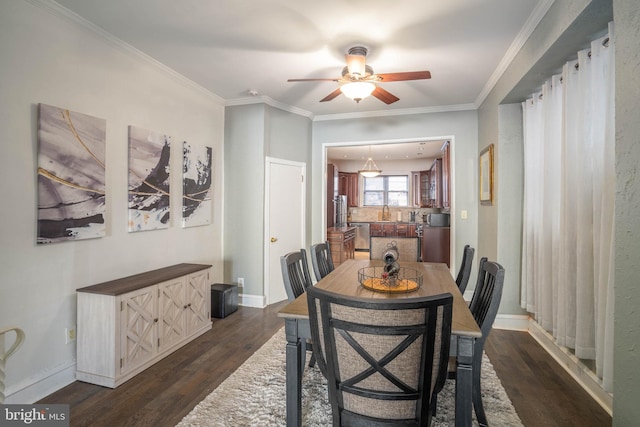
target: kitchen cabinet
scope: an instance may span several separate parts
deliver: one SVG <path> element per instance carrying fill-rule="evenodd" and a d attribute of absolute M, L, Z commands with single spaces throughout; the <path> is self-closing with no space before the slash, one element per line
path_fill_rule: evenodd
<path fill-rule="evenodd" d="M 326 202 L 326 218 L 327 228 L 335 227 L 335 211 L 334 198 L 338 195 L 339 177 L 339 173 L 337 167 L 333 164 L 329 163 L 327 166 L 327 189 L 326 193 L 327 197 Z"/>
<path fill-rule="evenodd" d="M 372 236 L 381 237 L 392 236 L 396 235 L 396 223 L 384 222 L 386 223 L 371 223 L 370 228 L 370 235 Z"/>
<path fill-rule="evenodd" d="M 396 236 L 401 237 L 417 237 L 416 224 L 406 223 L 397 223 L 370 223 L 370 235 L 377 237 L 392 237 Z"/>
<path fill-rule="evenodd" d="M 435 208 L 443 208 L 442 201 L 442 159 L 435 159 L 431 167 L 429 176 L 430 180 L 430 192 L 429 196 L 430 200 L 430 207 Z"/>
<path fill-rule="evenodd" d="M 355 256 L 355 241 L 356 227 L 348 226 L 346 227 L 332 227 L 327 230 L 327 240 L 330 246 L 331 254 L 334 265 L 336 267 L 348 259 L 353 259 Z"/>
<path fill-rule="evenodd" d="M 446 263 L 449 268 L 450 264 L 450 227 L 428 227 L 426 226 L 422 228 L 421 255 L 423 262 L 429 262 Z"/>
<path fill-rule="evenodd" d="M 450 189 L 451 176 L 450 171 L 450 141 L 445 141 L 441 149 L 442 153 L 442 207 L 447 213 L 450 209 L 450 196 L 451 198 Z"/>
<path fill-rule="evenodd" d="M 358 207 L 359 196 L 358 185 L 358 173 L 343 172 L 339 172 L 339 195 L 347 195 L 347 201 L 348 207 Z"/>
<path fill-rule="evenodd" d="M 382 223 L 371 223 L 370 226 L 370 236 L 383 237 L 384 237 L 384 228 Z"/>
<path fill-rule="evenodd" d="M 431 171 L 420 171 L 420 207 L 431 207 L 430 187 L 431 187 Z"/>
<path fill-rule="evenodd" d="M 411 198 L 411 204 L 417 207 L 421 207 L 421 196 L 420 189 L 421 191 L 420 178 L 420 171 L 411 171 L 411 191 L 412 189 Z"/>
<path fill-rule="evenodd" d="M 404 223 L 397 223 L 396 226 L 396 231 L 395 235 L 399 237 L 415 237 L 417 236 L 416 229 L 416 224 Z"/>
<path fill-rule="evenodd" d="M 76 376 L 78 380 L 113 388 L 118 386 L 174 351 L 211 329 L 210 302 L 210 265 L 192 264 L 180 264 L 82 288 L 77 290 L 77 357 Z"/>
<path fill-rule="evenodd" d="M 412 205 L 419 207 L 430 207 L 430 170 L 425 170 L 423 171 L 411 171 L 412 193 Z"/>

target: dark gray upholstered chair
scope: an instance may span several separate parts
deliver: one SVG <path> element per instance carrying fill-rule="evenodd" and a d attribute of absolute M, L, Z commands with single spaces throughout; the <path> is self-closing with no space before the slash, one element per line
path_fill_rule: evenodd
<path fill-rule="evenodd" d="M 302 249 L 298 252 L 292 252 L 280 257 L 283 280 L 289 302 L 294 300 L 312 286 L 312 282 L 309 274 L 306 250 Z M 311 337 L 307 337 L 306 344 L 307 351 L 312 351 L 312 345 L 310 341 Z M 315 359 L 312 353 L 308 366 L 313 367 L 315 363 Z M 302 363 L 304 366 L 304 359 Z"/>
<path fill-rule="evenodd" d="M 419 237 L 392 237 L 370 236 L 370 259 L 381 260 L 384 253 L 390 243 L 395 242 L 399 252 L 398 262 L 414 262 L 419 261 Z"/>
<path fill-rule="evenodd" d="M 318 365 L 327 378 L 329 399 L 332 408 L 333 426 L 429 426 L 436 395 L 442 388 L 446 379 L 451 330 L 453 296 L 449 293 L 436 296 L 398 299 L 376 299 L 348 297 L 313 287 L 307 291 L 310 323 L 315 355 Z"/>
<path fill-rule="evenodd" d="M 482 337 L 475 340 L 474 347 L 472 382 L 473 389 L 472 396 L 474 410 L 480 426 L 488 426 L 481 395 L 481 368 L 485 342 L 492 328 L 500 304 L 503 288 L 505 270 L 499 263 L 487 261 L 485 256 L 480 261 L 476 286 L 469 308 L 482 332 Z M 449 365 L 449 378 L 455 378 L 455 358 Z"/>
<path fill-rule="evenodd" d="M 334 270 L 334 266 L 331 253 L 329 242 L 323 242 L 311 246 L 311 256 L 314 273 L 317 281 L 320 281 L 324 277 Z"/>
<path fill-rule="evenodd" d="M 465 245 L 463 252 L 463 255 L 459 271 L 456 279 L 456 283 L 462 295 L 464 295 L 469 280 L 472 267 L 472 263 L 474 255 L 475 250 L 469 245 Z"/>

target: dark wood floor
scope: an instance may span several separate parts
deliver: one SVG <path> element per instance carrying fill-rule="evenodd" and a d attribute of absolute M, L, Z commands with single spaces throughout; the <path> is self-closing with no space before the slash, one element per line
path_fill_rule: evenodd
<path fill-rule="evenodd" d="M 242 307 L 225 319 L 215 319 L 212 330 L 117 388 L 111 389 L 80 382 L 76 382 L 43 399 L 40 403 L 70 403 L 71 426 L 174 426 L 194 407 L 275 333 L 284 323 L 276 314 L 284 302 L 260 309 Z M 487 341 L 486 350 L 505 388 L 525 426 L 582 426 L 611 426 L 611 418 L 546 353 L 527 333 L 508 331 L 494 330 Z"/>
<path fill-rule="evenodd" d="M 607 427 L 612 425 L 612 419 L 568 373 L 526 332 L 509 331 L 493 329 L 485 345 L 485 350 L 499 378 L 525 426 L 592 427 Z"/>

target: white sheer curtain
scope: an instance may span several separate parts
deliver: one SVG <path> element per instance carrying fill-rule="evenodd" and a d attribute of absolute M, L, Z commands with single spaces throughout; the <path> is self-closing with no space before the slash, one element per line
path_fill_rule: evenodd
<path fill-rule="evenodd" d="M 574 349 L 578 358 L 596 360 L 596 374 L 601 378 L 605 391 L 613 391 L 613 290 L 615 167 L 613 24 L 609 24 L 609 35 L 592 42 L 590 49 L 578 52 L 578 59 L 565 64 L 560 75 L 553 76 L 523 104 L 525 170 L 524 182 L 522 280 L 521 305 L 532 314 L 538 323 L 555 337 L 558 344 Z"/>

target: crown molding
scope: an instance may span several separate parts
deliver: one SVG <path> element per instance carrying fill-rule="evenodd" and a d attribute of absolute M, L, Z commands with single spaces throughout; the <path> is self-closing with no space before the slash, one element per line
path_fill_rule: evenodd
<path fill-rule="evenodd" d="M 178 82 L 201 93 L 220 105 L 224 105 L 224 99 L 186 77 L 169 67 L 127 43 L 93 23 L 89 21 L 52 0 L 27 0 L 28 2 L 49 12 L 56 16 L 83 27 L 101 38 L 118 50 L 127 54 L 160 70 Z"/>
<path fill-rule="evenodd" d="M 224 102 L 225 107 L 230 106 L 234 106 L 256 104 L 262 103 L 270 106 L 302 116 L 310 118 L 313 120 L 314 116 L 312 112 L 283 103 L 275 100 L 267 96 L 257 96 L 255 97 L 249 97 L 239 98 L 228 100 Z"/>
<path fill-rule="evenodd" d="M 477 109 L 479 108 L 513 60 L 535 29 L 545 15 L 555 0 L 545 0 L 538 3 L 520 31 L 514 40 L 476 99 L 474 103 Z"/>
<path fill-rule="evenodd" d="M 443 106 L 414 108 L 391 110 L 382 110 L 362 112 L 321 115 L 315 115 L 311 112 L 279 102 L 267 96 L 259 96 L 255 97 L 248 97 L 226 100 L 224 106 L 232 106 L 256 104 L 266 104 L 279 109 L 310 118 L 313 121 L 321 121 L 355 119 L 373 117 L 420 114 L 475 110 L 478 108 L 473 104 L 463 104 Z"/>
<path fill-rule="evenodd" d="M 458 105 L 453 105 L 429 107 L 409 108 L 405 109 L 385 110 L 372 111 L 356 113 L 333 114 L 327 115 L 318 115 L 313 118 L 314 121 L 341 120 L 346 119 L 354 119 L 387 116 L 408 115 L 423 114 L 449 112 L 456 111 L 462 111 L 475 110 L 478 108 L 473 104 L 456 104 Z"/>

